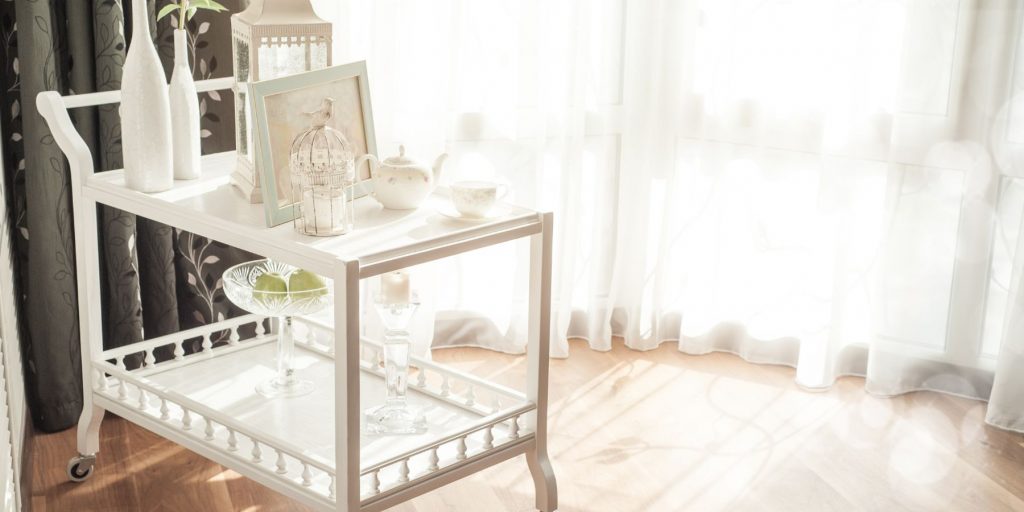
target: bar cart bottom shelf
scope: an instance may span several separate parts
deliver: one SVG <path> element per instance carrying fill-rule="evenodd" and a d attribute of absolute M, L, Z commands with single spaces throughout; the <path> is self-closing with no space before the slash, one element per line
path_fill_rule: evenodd
<path fill-rule="evenodd" d="M 107 351 L 93 364 L 99 374 L 94 377 L 94 403 L 296 499 L 323 510 L 336 510 L 336 482 L 334 414 L 335 392 L 333 351 L 315 340 L 332 339 L 328 326 L 297 318 L 305 327 L 305 335 L 296 339 L 295 370 L 315 386 L 313 393 L 299 397 L 266 398 L 255 389 L 276 373 L 276 338 L 267 332 L 248 340 L 237 340 L 215 347 L 208 340 L 217 332 L 237 333 L 241 320 L 201 327 L 204 333 L 180 333 L 127 348 Z M 522 394 L 445 366 L 414 358 L 409 388 L 410 404 L 423 410 L 428 428 L 424 434 L 382 436 L 368 433 L 364 420 L 360 435 L 360 491 L 364 511 L 376 501 L 382 502 L 420 483 L 456 472 L 461 467 L 493 456 L 503 459 L 525 452 L 533 433 L 526 431 L 527 417 L 535 408 Z M 364 408 L 383 402 L 385 392 L 380 345 L 364 339 L 360 352 L 360 403 Z M 202 350 L 186 355 L 181 347 L 187 335 L 204 337 Z M 154 350 L 170 345 L 177 358 L 156 364 Z M 135 353 L 148 363 L 135 370 L 126 369 L 125 360 Z M 253 315 L 242 319 L 254 324 L 259 319 Z"/>

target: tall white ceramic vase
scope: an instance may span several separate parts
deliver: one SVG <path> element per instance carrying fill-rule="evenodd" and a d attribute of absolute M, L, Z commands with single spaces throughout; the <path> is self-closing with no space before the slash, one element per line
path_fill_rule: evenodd
<path fill-rule="evenodd" d="M 174 42 L 175 60 L 169 88 L 173 138 L 173 150 L 174 178 L 183 180 L 199 178 L 201 169 L 200 162 L 201 151 L 200 142 L 200 117 L 197 93 L 188 57 L 187 34 L 185 30 L 174 29 Z"/>
<path fill-rule="evenodd" d="M 121 89 L 122 99 L 120 108 L 126 185 L 131 189 L 144 192 L 156 192 L 170 189 L 173 185 L 173 163 L 171 118 L 167 84 L 161 63 L 150 35 L 149 22 L 145 0 L 132 0 L 132 38 L 123 68 Z"/>

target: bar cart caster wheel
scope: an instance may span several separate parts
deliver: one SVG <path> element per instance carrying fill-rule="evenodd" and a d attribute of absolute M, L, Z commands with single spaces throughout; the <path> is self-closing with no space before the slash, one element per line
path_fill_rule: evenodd
<path fill-rule="evenodd" d="M 67 467 L 67 472 L 69 479 L 73 482 L 83 482 L 92 475 L 96 458 L 94 455 L 77 455 L 69 460 Z"/>

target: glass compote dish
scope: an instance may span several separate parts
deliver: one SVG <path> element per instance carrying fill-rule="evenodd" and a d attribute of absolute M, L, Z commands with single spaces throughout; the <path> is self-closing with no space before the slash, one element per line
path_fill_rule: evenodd
<path fill-rule="evenodd" d="M 267 397 L 294 397 L 312 392 L 314 388 L 312 381 L 297 379 L 293 365 L 294 341 L 292 331 L 292 317 L 296 315 L 309 315 L 320 311 L 331 302 L 331 289 L 329 281 L 317 275 L 290 265 L 266 259 L 235 265 L 224 272 L 223 278 L 226 295 L 234 304 L 250 313 L 276 317 L 278 328 L 277 376 L 257 386 L 257 391 Z"/>

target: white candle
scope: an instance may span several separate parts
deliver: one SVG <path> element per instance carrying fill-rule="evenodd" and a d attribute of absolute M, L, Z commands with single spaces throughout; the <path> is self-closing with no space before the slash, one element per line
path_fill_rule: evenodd
<path fill-rule="evenodd" d="M 387 273 L 381 275 L 381 302 L 387 304 L 407 304 L 411 302 L 411 287 L 409 274 L 402 270 Z"/>
<path fill-rule="evenodd" d="M 304 190 L 302 196 L 302 203 L 301 210 L 306 233 L 325 234 L 333 234 L 344 231 L 344 216 L 345 198 L 343 193 L 333 194 L 329 191 L 322 191 Z"/>

